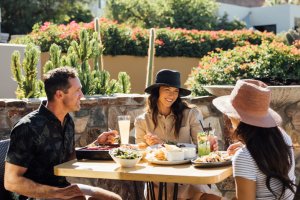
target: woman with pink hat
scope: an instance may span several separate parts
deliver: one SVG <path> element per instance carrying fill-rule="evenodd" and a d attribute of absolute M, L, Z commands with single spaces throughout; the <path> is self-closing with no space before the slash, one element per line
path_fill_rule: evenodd
<path fill-rule="evenodd" d="M 180 72 L 171 70 L 165 69 L 157 72 L 155 83 L 145 89 L 145 92 L 149 94 L 147 105 L 146 112 L 136 118 L 135 123 L 135 133 L 136 143 L 144 143 L 149 146 L 162 143 L 192 143 L 197 144 L 197 133 L 202 130 L 200 123 L 203 119 L 201 114 L 196 107 L 192 107 L 182 101 L 181 97 L 190 95 L 191 91 L 181 87 L 180 82 Z M 206 199 L 217 200 L 222 199 L 212 194 L 202 193 L 211 191 L 207 185 L 195 185 L 179 184 L 178 199 Z M 211 138 L 211 148 L 216 150 L 218 147 L 215 138 Z M 169 183 L 167 191 L 173 191 L 172 186 L 174 185 Z M 173 197 L 170 192 L 168 195 L 168 199 L 172 199 Z"/>
<path fill-rule="evenodd" d="M 243 146 L 235 152 L 233 159 L 233 174 L 236 184 L 236 198 L 239 200 L 252 200 L 256 199 L 273 200 L 275 199 L 290 200 L 294 199 L 295 187 L 295 175 L 294 170 L 295 168 L 294 155 L 291 138 L 286 133 L 283 129 L 278 126 L 281 124 L 281 117 L 273 110 L 269 107 L 270 103 L 271 93 L 267 85 L 260 81 L 248 79 L 238 81 L 230 95 L 219 97 L 213 100 L 213 104 L 223 113 L 228 116 L 231 121 L 234 131 L 233 136 L 236 140 L 240 141 Z M 228 148 L 229 153 L 239 145 L 235 144 Z"/>

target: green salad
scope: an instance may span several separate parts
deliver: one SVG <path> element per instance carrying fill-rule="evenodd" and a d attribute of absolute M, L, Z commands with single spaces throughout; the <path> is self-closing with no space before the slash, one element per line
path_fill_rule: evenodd
<path fill-rule="evenodd" d="M 140 158 L 142 155 L 138 152 L 134 150 L 130 149 L 118 148 L 116 148 L 111 150 L 111 155 L 118 158 L 125 159 L 133 159 Z"/>

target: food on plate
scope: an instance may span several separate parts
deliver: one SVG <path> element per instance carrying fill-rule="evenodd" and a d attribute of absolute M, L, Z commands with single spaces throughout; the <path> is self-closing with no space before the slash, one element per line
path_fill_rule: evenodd
<path fill-rule="evenodd" d="M 150 151 L 146 157 L 149 161 L 150 158 L 150 160 L 169 161 L 179 161 L 184 160 L 184 153 L 183 149 L 180 148 L 175 145 L 172 145 L 164 144 L 160 146 L 157 147 L 159 148 L 151 149 Z"/>
<path fill-rule="evenodd" d="M 167 159 L 166 155 L 163 149 L 158 149 L 153 152 L 154 157 L 158 160 L 166 161 Z"/>
<path fill-rule="evenodd" d="M 112 156 L 123 159 L 134 159 L 142 157 L 141 153 L 138 151 L 126 148 L 115 148 L 111 150 L 110 153 Z"/>
<path fill-rule="evenodd" d="M 139 149 L 146 149 L 147 148 L 147 144 L 143 142 L 139 143 L 137 145 Z"/>
<path fill-rule="evenodd" d="M 119 147 L 119 144 L 109 144 L 105 145 L 91 145 L 86 147 L 85 149 L 88 150 L 99 150 L 97 151 L 102 150 L 109 150 L 114 148 Z"/>
<path fill-rule="evenodd" d="M 227 152 L 223 151 L 214 151 L 216 152 L 211 152 L 210 154 L 203 156 L 199 157 L 193 161 L 196 163 L 206 163 L 219 162 L 223 162 L 231 160 L 232 156 L 229 156 Z"/>

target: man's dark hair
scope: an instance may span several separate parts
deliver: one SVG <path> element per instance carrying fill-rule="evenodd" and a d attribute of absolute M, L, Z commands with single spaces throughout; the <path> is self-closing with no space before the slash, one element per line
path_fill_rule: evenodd
<path fill-rule="evenodd" d="M 44 76 L 44 80 L 45 90 L 47 97 L 48 101 L 52 101 L 57 90 L 61 90 L 65 93 L 67 93 L 69 88 L 70 88 L 69 78 L 75 78 L 79 75 L 77 75 L 77 71 L 73 68 L 69 67 L 61 67 L 48 71 Z"/>

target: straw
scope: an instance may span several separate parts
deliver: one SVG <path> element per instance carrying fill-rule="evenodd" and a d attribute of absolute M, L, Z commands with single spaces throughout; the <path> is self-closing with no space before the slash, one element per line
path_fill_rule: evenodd
<path fill-rule="evenodd" d="M 209 135 L 209 132 L 211 128 L 210 125 L 210 123 L 209 123 L 207 131 L 207 135 Z"/>
<path fill-rule="evenodd" d="M 205 130 L 205 129 L 200 119 L 199 121 L 201 126 L 203 130 L 204 132 Z"/>

